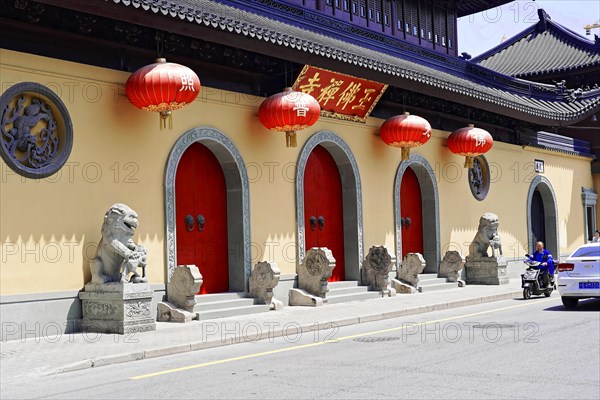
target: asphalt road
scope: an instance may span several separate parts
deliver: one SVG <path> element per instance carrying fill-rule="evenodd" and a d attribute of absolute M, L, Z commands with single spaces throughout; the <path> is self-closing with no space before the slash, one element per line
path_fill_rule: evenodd
<path fill-rule="evenodd" d="M 1 398 L 100 399 L 176 398 L 187 399 L 296 399 L 300 398 L 339 399 L 399 398 L 422 399 L 600 399 L 600 300 L 583 300 L 575 311 L 566 311 L 556 294 L 550 298 L 515 299 L 350 326 L 273 339 L 42 377 L 2 388 Z"/>

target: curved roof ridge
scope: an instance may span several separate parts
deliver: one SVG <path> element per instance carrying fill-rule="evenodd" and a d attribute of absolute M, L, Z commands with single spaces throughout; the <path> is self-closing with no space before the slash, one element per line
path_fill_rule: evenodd
<path fill-rule="evenodd" d="M 593 42 L 557 22 L 553 21 L 543 9 L 538 9 L 540 21 L 515 35 L 508 40 L 476 57 L 470 60 L 473 62 L 497 72 L 516 77 L 524 77 L 543 74 L 547 74 L 596 66 L 600 66 L 600 38 Z"/>

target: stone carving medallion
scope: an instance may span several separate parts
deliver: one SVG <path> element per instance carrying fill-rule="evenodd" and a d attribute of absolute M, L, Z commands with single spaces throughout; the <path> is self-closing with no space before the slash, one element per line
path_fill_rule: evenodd
<path fill-rule="evenodd" d="M 68 112 L 64 104 L 58 96 L 48 88 L 37 83 L 29 82 L 23 82 L 12 86 L 0 96 L 0 155 L 5 162 L 13 171 L 28 178 L 39 179 L 47 177 L 57 172 L 65 163 L 70 155 L 73 139 L 72 123 Z"/>

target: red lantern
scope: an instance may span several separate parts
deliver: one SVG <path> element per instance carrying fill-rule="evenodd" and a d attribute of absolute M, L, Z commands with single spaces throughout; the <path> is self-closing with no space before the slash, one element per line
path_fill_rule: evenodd
<path fill-rule="evenodd" d="M 428 121 L 421 117 L 414 115 L 410 115 L 407 111 L 402 115 L 397 115 L 386 120 L 382 125 L 380 129 L 380 137 L 388 146 L 399 147 L 402 149 L 402 160 L 407 160 L 410 155 L 410 148 L 420 146 L 426 143 L 431 138 L 431 127 Z"/>
<path fill-rule="evenodd" d="M 296 135 L 296 131 L 308 128 L 317 122 L 321 111 L 320 106 L 316 99 L 310 95 L 302 92 L 295 91 L 290 88 L 286 88 L 283 92 L 271 96 L 262 102 L 259 108 L 258 113 L 259 120 L 267 129 L 286 132 L 286 147 L 297 147 Z"/>
<path fill-rule="evenodd" d="M 148 111 L 160 112 L 161 129 L 166 126 L 166 120 L 169 119 L 169 128 L 172 128 L 172 118 L 171 111 L 181 108 L 194 101 L 199 94 L 201 85 L 198 76 L 188 67 L 174 63 L 169 63 L 163 58 L 158 58 L 155 63 L 143 67 L 134 72 L 126 82 L 126 94 L 131 103 L 138 108 Z"/>
<path fill-rule="evenodd" d="M 455 131 L 448 137 L 447 144 L 448 148 L 455 154 L 466 156 L 464 168 L 473 168 L 473 162 L 474 158 L 485 153 L 490 150 L 493 144 L 493 138 L 487 131 L 479 128 L 475 128 L 473 124 L 469 124 L 468 127 L 461 128 Z"/>

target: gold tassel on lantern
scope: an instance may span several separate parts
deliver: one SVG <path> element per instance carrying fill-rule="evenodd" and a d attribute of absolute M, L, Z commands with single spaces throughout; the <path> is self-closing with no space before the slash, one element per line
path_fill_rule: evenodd
<path fill-rule="evenodd" d="M 297 147 L 296 131 L 286 131 L 286 147 Z"/>
<path fill-rule="evenodd" d="M 464 168 L 467 168 L 472 169 L 474 166 L 474 157 L 468 156 L 466 156 L 465 161 Z"/>

